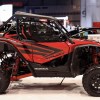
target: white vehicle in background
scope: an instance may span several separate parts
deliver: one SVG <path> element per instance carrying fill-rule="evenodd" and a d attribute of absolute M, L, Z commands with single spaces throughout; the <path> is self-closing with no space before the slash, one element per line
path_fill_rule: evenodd
<path fill-rule="evenodd" d="M 6 21 L 12 16 L 13 12 L 13 5 L 11 4 L 7 4 L 5 5 L 1 5 L 0 8 L 0 25 L 4 22 Z"/>
<path fill-rule="evenodd" d="M 65 28 L 66 28 L 69 23 L 68 16 L 64 16 L 66 17 L 56 17 L 62 24 Z"/>

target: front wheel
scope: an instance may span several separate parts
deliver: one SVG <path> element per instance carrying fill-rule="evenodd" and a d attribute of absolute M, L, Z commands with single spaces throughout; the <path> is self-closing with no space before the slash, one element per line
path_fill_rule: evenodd
<path fill-rule="evenodd" d="M 82 79 L 83 85 L 83 86 L 85 90 L 89 95 L 97 97 L 100 97 L 100 68 L 95 68 L 97 67 L 93 68 L 91 71 L 91 69 L 86 72 L 83 76 L 83 81 Z"/>
<path fill-rule="evenodd" d="M 10 83 L 10 76 L 6 73 L 8 72 L 5 72 L 0 69 L 0 94 L 5 93 L 5 92 L 8 87 Z"/>

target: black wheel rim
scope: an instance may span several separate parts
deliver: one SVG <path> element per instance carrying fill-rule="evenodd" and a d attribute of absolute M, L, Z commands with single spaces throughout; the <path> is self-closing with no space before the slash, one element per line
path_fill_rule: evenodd
<path fill-rule="evenodd" d="M 92 89 L 95 93 L 100 93 L 100 73 L 95 73 L 97 74 L 93 74 L 90 79 L 90 85 Z"/>

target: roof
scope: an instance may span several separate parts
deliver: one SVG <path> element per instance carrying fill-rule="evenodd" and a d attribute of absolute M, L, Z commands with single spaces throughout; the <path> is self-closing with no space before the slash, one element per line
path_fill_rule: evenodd
<path fill-rule="evenodd" d="M 46 16 L 42 15 L 34 14 L 23 12 L 17 11 L 17 13 L 16 11 L 14 15 L 17 16 L 21 16 L 32 17 L 36 17 L 39 18 L 37 17 L 42 18 L 51 19 L 56 20 L 56 18 L 51 16 Z"/>

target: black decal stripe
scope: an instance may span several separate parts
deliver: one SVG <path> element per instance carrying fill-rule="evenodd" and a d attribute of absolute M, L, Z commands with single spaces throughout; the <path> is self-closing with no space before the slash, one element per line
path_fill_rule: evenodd
<path fill-rule="evenodd" d="M 33 44 L 39 47 L 47 49 L 52 50 L 56 52 L 62 51 L 59 49 L 55 48 L 48 46 L 47 46 L 40 44 Z"/>
<path fill-rule="evenodd" d="M 26 54 L 36 54 L 37 55 L 46 56 L 46 54 L 38 52 L 31 52 L 28 50 L 22 50 L 19 52 Z"/>
<path fill-rule="evenodd" d="M 36 50 L 34 49 L 41 51 L 49 53 L 51 53 L 51 50 L 55 52 L 57 52 L 62 51 L 62 50 L 55 48 L 43 45 L 39 44 L 33 44 L 32 46 L 24 45 L 18 45 L 16 46 L 20 47 L 24 48 L 23 47 L 25 48 L 32 49 Z"/>
<path fill-rule="evenodd" d="M 55 48 L 44 45 L 32 42 L 30 43 L 33 44 L 35 46 L 37 46 L 43 48 L 52 50 L 57 51 L 61 50 L 56 48 Z"/>
<path fill-rule="evenodd" d="M 50 47 L 44 45 L 38 44 L 33 44 L 32 46 L 24 45 L 17 45 L 18 47 L 26 49 L 27 50 L 21 50 L 22 53 L 30 54 L 34 54 L 43 56 L 47 58 L 49 57 L 49 58 L 53 57 L 53 55 L 57 54 L 58 56 L 58 53 L 63 53 L 62 50 L 56 48 Z M 32 49 L 33 51 L 34 52 L 30 52 L 29 49 Z M 37 51 L 34 51 L 35 50 Z"/>
<path fill-rule="evenodd" d="M 46 58 L 50 58 L 61 55 L 62 53 L 63 55 L 63 52 L 59 52 L 61 53 L 54 56 L 53 54 L 55 53 L 51 54 L 47 54 L 49 55 L 42 53 L 38 52 L 34 51 L 36 52 L 31 52 L 28 50 L 22 50 L 19 52 L 26 54 L 34 54 L 38 55 L 43 56 Z"/>
<path fill-rule="evenodd" d="M 34 46 L 36 47 L 24 45 L 16 45 L 19 47 L 27 49 L 31 49 L 41 51 L 39 52 L 51 53 L 53 51 L 47 50 L 45 48 L 41 48 Z"/>
<path fill-rule="evenodd" d="M 30 54 L 31 54 L 33 53 L 28 50 L 20 50 L 21 53 Z"/>
<path fill-rule="evenodd" d="M 63 52 L 59 52 L 57 53 L 53 53 L 47 56 L 44 56 L 48 59 L 53 57 L 57 57 L 63 54 Z"/>

